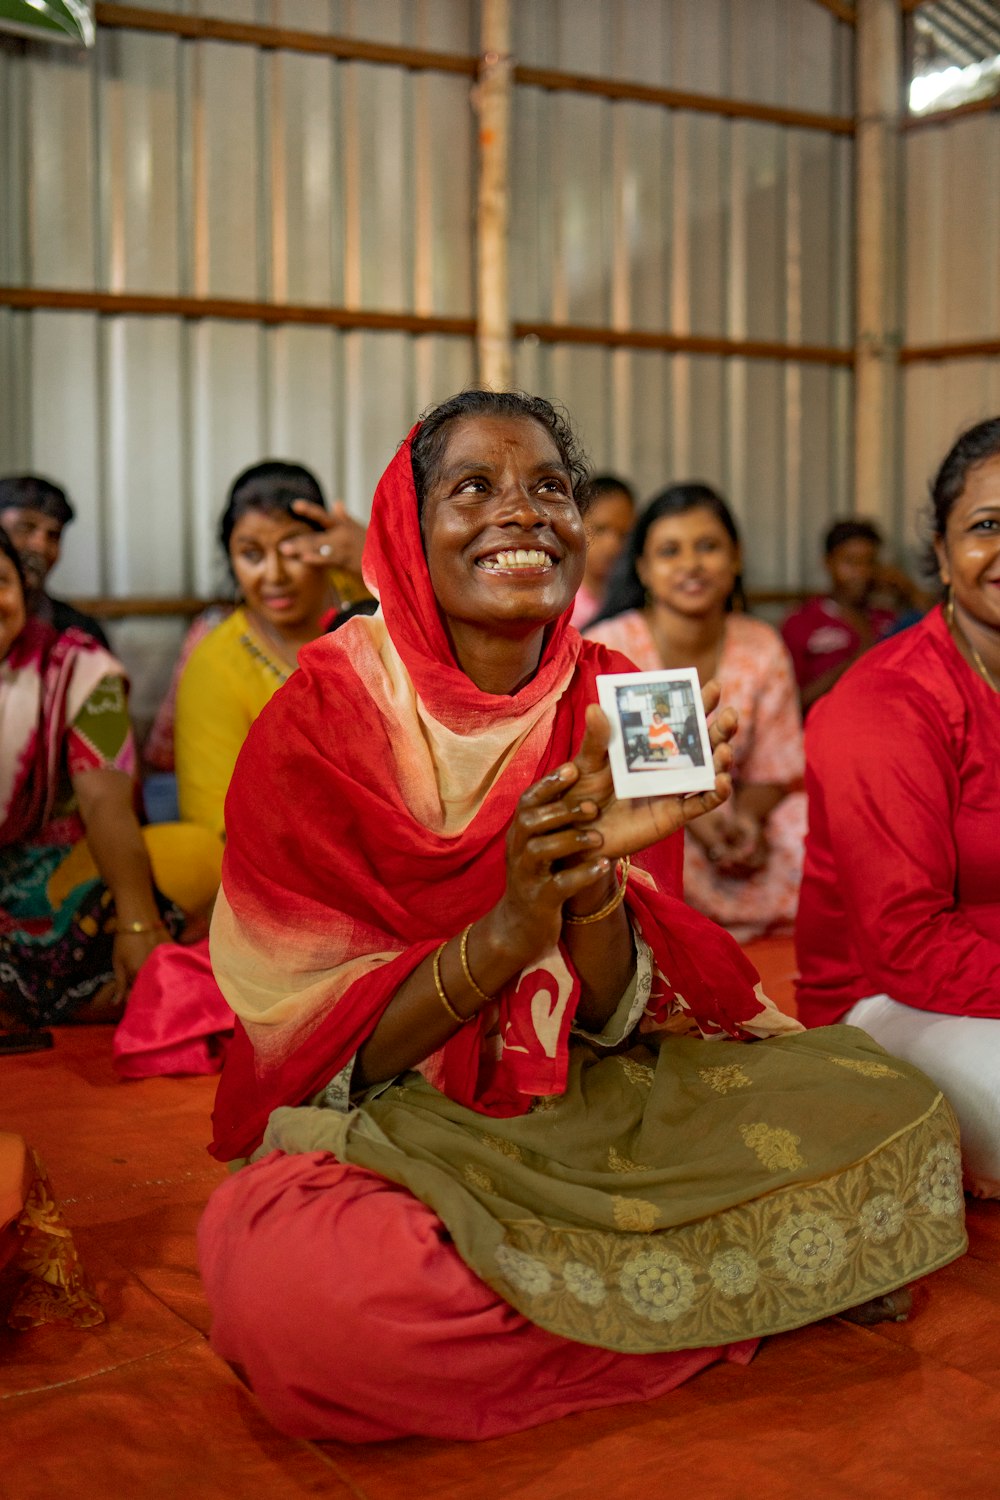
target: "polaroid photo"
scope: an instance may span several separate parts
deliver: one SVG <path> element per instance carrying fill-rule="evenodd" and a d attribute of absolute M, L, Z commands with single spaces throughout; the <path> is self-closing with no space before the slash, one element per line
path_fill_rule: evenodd
<path fill-rule="evenodd" d="M 682 795 L 714 789 L 715 773 L 697 671 L 690 669 L 651 671 L 597 676 L 599 702 L 611 724 L 609 756 L 616 796 L 623 799 L 670 794 Z"/>

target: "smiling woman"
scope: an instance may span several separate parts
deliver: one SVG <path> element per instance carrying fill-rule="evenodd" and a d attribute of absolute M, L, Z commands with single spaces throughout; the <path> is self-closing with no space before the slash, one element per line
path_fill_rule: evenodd
<path fill-rule="evenodd" d="M 1000 1197 L 1000 598 L 1000 417 L 966 431 L 944 460 L 933 487 L 933 548 L 948 600 L 917 625 L 868 652 L 814 709 L 807 723 L 809 831 L 797 932 L 801 1017 L 814 1026 L 844 1019 L 924 1069 L 944 1088 L 959 1115 L 968 1180 L 983 1194 Z"/>
<path fill-rule="evenodd" d="M 678 899 L 682 828 L 725 799 L 733 714 L 719 711 L 712 736 L 716 789 L 691 797 L 615 799 L 595 679 L 629 664 L 569 627 L 584 545 L 578 503 L 586 478 L 557 413 L 537 398 L 469 391 L 428 416 L 399 448 L 377 490 L 363 563 L 381 609 L 304 649 L 300 669 L 252 727 L 230 790 L 225 875 L 211 930 L 215 973 L 239 1020 L 216 1100 L 214 1153 L 224 1159 L 254 1157 L 212 1197 L 199 1236 L 216 1350 L 243 1372 L 276 1424 L 295 1435 L 364 1441 L 412 1433 L 490 1437 L 577 1410 L 660 1394 L 719 1358 L 747 1362 L 757 1336 L 872 1299 L 959 1253 L 963 1243 L 952 1121 L 933 1088 L 849 1032 L 809 1036 L 767 1002 L 736 943 Z M 900 1205 L 891 1258 L 862 1234 L 856 1206 L 883 1193 Z M 933 1170 L 941 1202 L 931 1215 L 924 1179 Z"/>
<path fill-rule="evenodd" d="M 725 702 L 737 709 L 740 723 L 734 742 L 734 795 L 725 806 L 688 827 L 685 838 L 685 896 L 693 905 L 727 927 L 741 942 L 768 932 L 790 931 L 796 910 L 805 836 L 805 802 L 800 789 L 803 765 L 801 724 L 790 657 L 775 629 L 743 612 L 741 543 L 735 521 L 723 499 L 706 484 L 673 484 L 649 501 L 635 527 L 612 581 L 604 611 L 585 633 L 626 655 L 640 670 L 694 666 L 703 682 L 718 678 Z"/>

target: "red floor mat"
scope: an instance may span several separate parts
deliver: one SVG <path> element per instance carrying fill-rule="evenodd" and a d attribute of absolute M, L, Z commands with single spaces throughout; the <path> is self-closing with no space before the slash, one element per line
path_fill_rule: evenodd
<path fill-rule="evenodd" d="M 51 1327 L 24 1334 L 0 1333 L 0 1492 L 6 1500 L 73 1500 L 106 1493 L 120 1500 L 283 1500 L 316 1494 L 342 1500 L 448 1497 L 460 1500 L 632 1500 L 638 1495 L 699 1500 L 844 1496 L 893 1500 L 979 1500 L 1000 1490 L 1000 1203 L 970 1206 L 970 1254 L 919 1285 L 910 1322 L 865 1330 L 835 1320 L 768 1341 L 750 1368 L 716 1366 L 661 1401 L 589 1413 L 502 1440 L 470 1446 L 418 1440 L 360 1449 L 296 1442 L 273 1432 L 251 1397 L 206 1345 L 207 1311 L 195 1270 L 194 1232 L 202 1204 L 224 1172 L 204 1152 L 214 1079 L 167 1079 L 121 1084 L 111 1069 L 109 1031 L 81 1029 L 59 1032 L 54 1053 L 0 1060 L 0 1126 L 22 1132 L 41 1154 L 110 1315 L 105 1327 L 84 1333 Z M 793 1011 L 791 944 L 765 941 L 749 949 L 775 1002 Z"/>

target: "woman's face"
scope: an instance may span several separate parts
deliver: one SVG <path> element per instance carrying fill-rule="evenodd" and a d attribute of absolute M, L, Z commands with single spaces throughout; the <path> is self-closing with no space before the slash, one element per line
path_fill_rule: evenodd
<path fill-rule="evenodd" d="M 945 538 L 934 541 L 942 582 L 951 587 L 956 606 L 983 625 L 1000 630 L 1000 455 L 978 465 L 969 472 L 963 493 L 955 503 L 948 518 Z"/>
<path fill-rule="evenodd" d="M 304 521 L 280 511 L 248 510 L 236 521 L 230 538 L 229 551 L 232 570 L 246 606 L 275 628 L 292 630 L 317 621 L 329 600 L 330 588 L 325 571 L 300 561 L 294 554 L 294 539 L 314 534 Z"/>
<path fill-rule="evenodd" d="M 486 630 L 505 635 L 523 636 L 556 619 L 571 603 L 582 578 L 586 546 L 583 525 L 574 497 L 570 475 L 549 432 L 534 419 L 475 416 L 451 424 L 439 469 L 424 498 L 422 529 L 431 584 L 461 658 L 459 638 L 463 630 Z"/>
<path fill-rule="evenodd" d="M 650 525 L 641 557 L 637 561 L 637 575 L 654 603 L 687 616 L 701 616 L 723 608 L 733 588 L 741 566 L 740 552 L 724 527 L 710 509 L 699 507 L 678 515 L 662 517 Z"/>
<path fill-rule="evenodd" d="M 622 551 L 634 522 L 634 508 L 628 495 L 621 490 L 605 492 L 594 499 L 585 518 L 585 529 L 588 545 L 586 567 L 588 579 L 600 585 L 605 584 L 614 565 Z"/>
<path fill-rule="evenodd" d="M 22 584 L 13 563 L 0 552 L 0 659 L 5 658 L 10 648 L 26 624 L 26 612 Z"/>

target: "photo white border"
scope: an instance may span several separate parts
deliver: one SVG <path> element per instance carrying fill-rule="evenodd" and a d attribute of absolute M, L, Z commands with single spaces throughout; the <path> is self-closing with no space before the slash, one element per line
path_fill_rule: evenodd
<path fill-rule="evenodd" d="M 715 789 L 715 771 L 698 675 L 693 667 L 643 672 L 602 674 L 596 678 L 599 702 L 610 723 L 611 735 L 608 753 L 616 796 L 620 799 L 667 795 L 683 795 Z M 626 762 L 624 738 L 617 699 L 617 688 L 659 685 L 664 688 L 681 683 L 691 685 L 704 765 L 673 769 L 630 771 Z"/>

